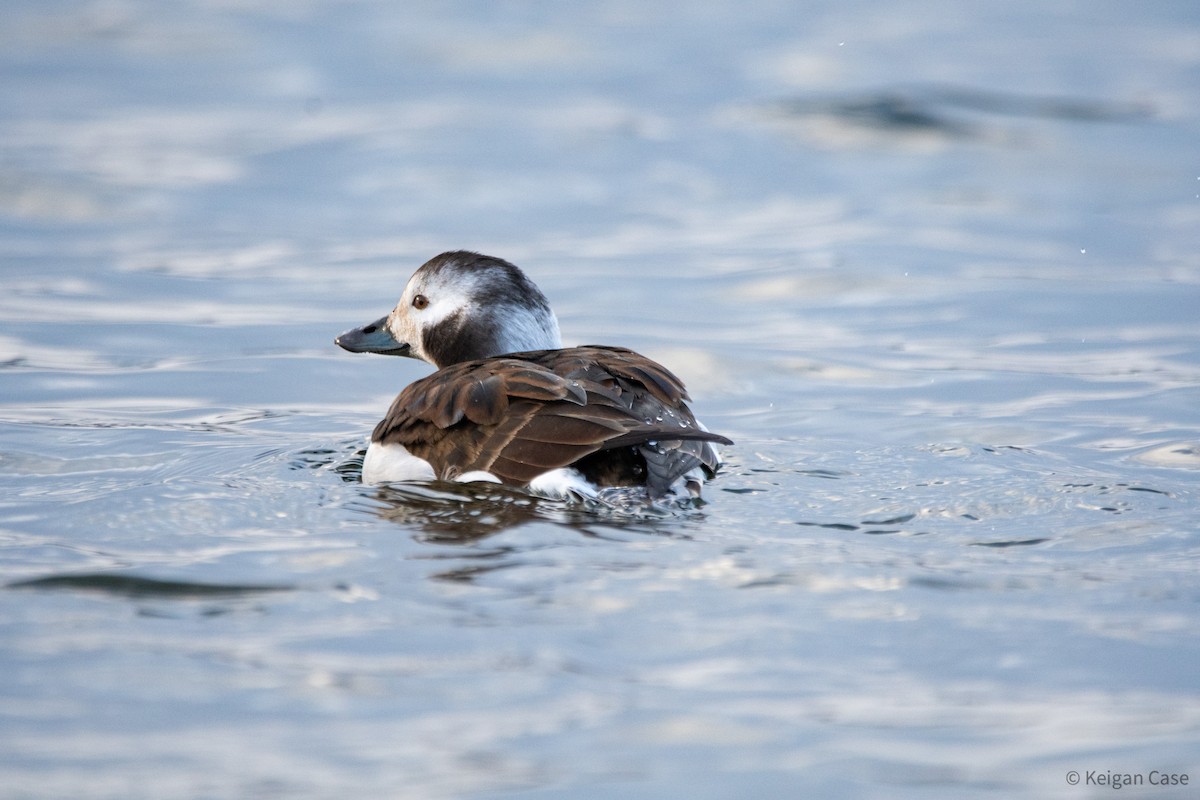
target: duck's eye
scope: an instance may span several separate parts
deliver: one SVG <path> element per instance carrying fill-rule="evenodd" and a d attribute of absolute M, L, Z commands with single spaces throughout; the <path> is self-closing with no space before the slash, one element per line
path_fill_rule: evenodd
<path fill-rule="evenodd" d="M 412 300 L 412 306 L 418 310 L 423 310 L 429 305 L 429 301 L 427 297 L 422 294 L 416 294 Z"/>

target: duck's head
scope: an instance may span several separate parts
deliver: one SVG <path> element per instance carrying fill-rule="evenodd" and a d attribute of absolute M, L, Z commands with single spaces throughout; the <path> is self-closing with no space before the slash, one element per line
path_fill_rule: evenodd
<path fill-rule="evenodd" d="M 390 314 L 365 326 L 347 331 L 335 339 L 336 344 L 350 352 L 369 352 L 418 358 L 441 368 L 454 363 L 522 351 L 561 348 L 558 323 L 543 293 L 520 269 L 507 261 L 471 252 L 457 251 L 440 254 L 422 265 L 409 280 L 398 303 Z"/>

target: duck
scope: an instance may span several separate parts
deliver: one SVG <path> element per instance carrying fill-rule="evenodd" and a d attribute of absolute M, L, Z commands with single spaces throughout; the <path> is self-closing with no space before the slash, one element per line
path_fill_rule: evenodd
<path fill-rule="evenodd" d="M 664 366 L 632 350 L 616 346 L 590 345 L 563 348 L 558 322 L 545 295 L 520 268 L 503 259 L 461 249 L 445 252 L 422 264 L 409 279 L 394 310 L 382 318 L 336 336 L 335 344 L 347 351 L 407 357 L 426 361 L 437 370 L 403 388 L 375 427 L 363 459 L 362 482 L 369 485 L 421 481 L 494 482 L 549 498 L 596 498 L 609 488 L 642 489 L 652 502 L 669 497 L 700 501 L 703 482 L 713 479 L 722 462 L 719 447 L 734 442 L 709 430 L 694 417 L 683 382 Z"/>

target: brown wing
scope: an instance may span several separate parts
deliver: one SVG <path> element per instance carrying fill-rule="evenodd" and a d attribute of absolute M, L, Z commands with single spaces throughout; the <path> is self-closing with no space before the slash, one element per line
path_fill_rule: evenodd
<path fill-rule="evenodd" d="M 465 472 L 484 469 L 510 485 L 522 486 L 548 470 L 575 465 L 600 486 L 647 483 L 657 491 L 700 463 L 714 470 L 719 460 L 708 442 L 729 440 L 702 430 L 683 401 L 688 397 L 680 380 L 660 365 L 630 350 L 594 346 L 526 353 L 452 365 L 410 385 L 396 398 L 384 420 L 375 428 L 374 441 L 401 444 L 414 454 L 430 462 L 441 479 L 452 479 Z"/>

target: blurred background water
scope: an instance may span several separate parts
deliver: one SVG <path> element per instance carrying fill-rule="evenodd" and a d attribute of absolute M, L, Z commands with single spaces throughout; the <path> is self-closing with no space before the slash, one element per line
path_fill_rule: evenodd
<path fill-rule="evenodd" d="M 1100 797 L 1096 774 L 1188 773 L 1192 787 L 1132 787 L 1137 797 L 1192 797 L 1200 777 L 1200 545 L 1200 9 L 1194 2 L 1006 2 L 414 3 L 242 0 L 9 0 L 0 31 L 0 592 L 0 792 L 4 798 L 653 797 Z M 689 383 L 701 419 L 737 442 L 703 509 L 660 519 L 624 519 L 478 488 L 361 486 L 357 455 L 392 395 L 428 367 L 336 351 L 331 337 L 388 311 L 412 270 L 436 252 L 476 248 L 520 263 L 551 297 L 568 342 L 627 345 L 667 363 Z"/>

